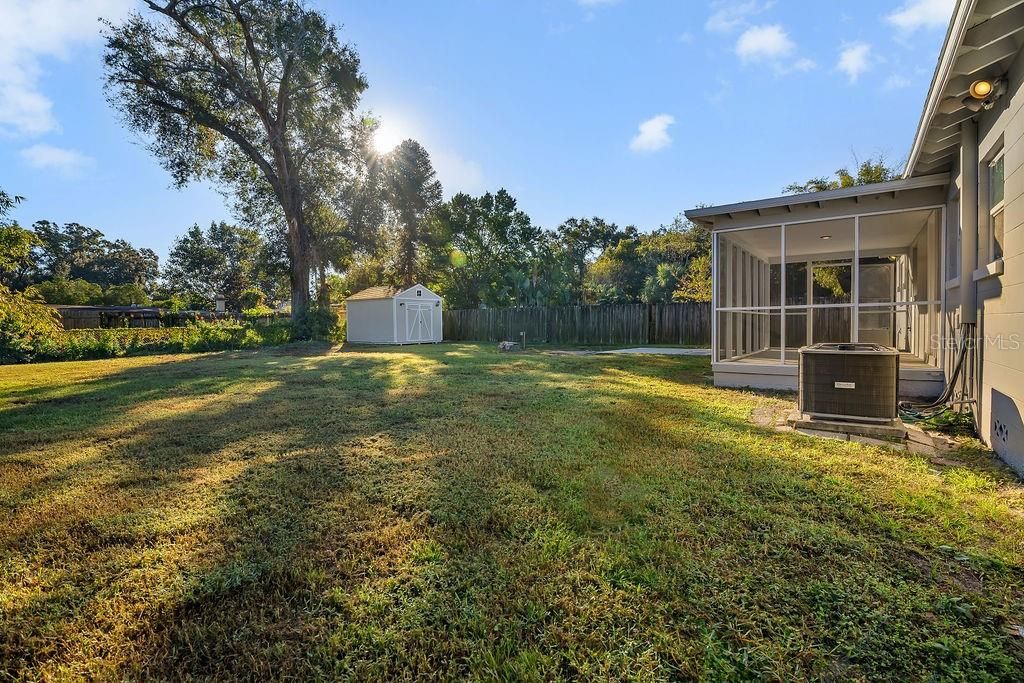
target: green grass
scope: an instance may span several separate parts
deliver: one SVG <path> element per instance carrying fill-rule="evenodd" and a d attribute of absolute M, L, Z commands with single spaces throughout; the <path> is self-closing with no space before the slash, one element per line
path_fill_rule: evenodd
<path fill-rule="evenodd" d="M 1024 488 L 984 452 L 967 448 L 950 457 L 963 464 L 938 466 L 921 457 L 772 431 L 751 421 L 751 412 L 783 410 L 789 398 L 713 388 L 707 358 L 495 354 L 491 345 L 449 344 L 338 352 L 311 345 L 215 354 L 0 367 L 0 679 L 135 678 L 451 679 L 761 679 L 1018 680 L 1024 664 L 1024 640 L 1010 634 L 1024 619 Z"/>

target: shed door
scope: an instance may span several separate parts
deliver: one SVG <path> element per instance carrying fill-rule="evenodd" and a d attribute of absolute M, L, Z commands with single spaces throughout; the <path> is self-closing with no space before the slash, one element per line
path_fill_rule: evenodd
<path fill-rule="evenodd" d="M 411 342 L 424 341 L 430 341 L 433 339 L 432 334 L 432 323 L 431 308 L 430 304 L 416 303 L 406 303 L 406 312 L 407 340 Z"/>

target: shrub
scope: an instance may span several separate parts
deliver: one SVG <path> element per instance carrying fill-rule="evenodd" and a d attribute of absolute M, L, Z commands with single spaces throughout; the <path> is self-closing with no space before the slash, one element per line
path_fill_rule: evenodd
<path fill-rule="evenodd" d="M 265 299 L 263 294 L 260 290 L 253 288 L 242 290 L 238 297 L 238 304 L 240 309 L 244 311 L 257 308 L 266 308 Z"/>
<path fill-rule="evenodd" d="M 293 337 L 293 332 L 291 323 L 287 321 L 277 321 L 270 323 L 255 325 L 254 329 L 258 331 L 263 340 L 263 345 L 269 346 L 286 344 L 292 341 Z"/>
<path fill-rule="evenodd" d="M 289 343 L 292 337 L 290 325 L 286 323 L 259 325 L 239 324 L 233 321 L 199 322 L 181 327 L 57 330 L 46 337 L 34 359 L 39 360 L 82 360 L 146 354 L 217 351 L 255 348 Z"/>
<path fill-rule="evenodd" d="M 151 303 L 156 307 L 170 311 L 172 313 L 177 313 L 187 308 L 188 302 L 179 296 L 177 295 L 171 295 L 170 297 L 165 299 L 155 300 Z"/>
<path fill-rule="evenodd" d="M 167 327 L 179 327 L 200 322 L 203 318 L 200 312 L 190 310 L 186 310 L 179 308 L 179 309 L 161 313 L 160 321 L 162 326 Z"/>
<path fill-rule="evenodd" d="M 242 312 L 243 317 L 248 319 L 263 318 L 268 318 L 272 317 L 276 314 L 275 310 L 263 304 L 260 304 L 256 306 L 244 308 Z"/>
<path fill-rule="evenodd" d="M 336 342 L 344 341 L 346 329 L 346 323 L 332 310 L 327 310 L 319 307 L 311 306 L 297 318 L 293 332 L 294 338 L 298 340 L 306 339 L 321 340 Z"/>
<path fill-rule="evenodd" d="M 51 338 L 61 330 L 56 313 L 31 295 L 12 291 L 0 284 L 0 364 L 28 362 L 34 360 L 48 343 Z"/>

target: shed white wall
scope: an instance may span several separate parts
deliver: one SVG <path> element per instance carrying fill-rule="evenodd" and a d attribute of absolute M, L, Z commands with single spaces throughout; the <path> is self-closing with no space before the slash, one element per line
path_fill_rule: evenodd
<path fill-rule="evenodd" d="M 357 300 L 347 302 L 347 338 L 350 343 L 396 343 L 394 305 L 392 299 L 376 299 L 374 300 Z"/>
<path fill-rule="evenodd" d="M 398 343 L 433 343 L 442 341 L 443 337 L 442 328 L 442 313 L 443 305 L 441 297 L 422 286 L 418 286 L 409 289 L 395 297 L 396 307 L 397 339 Z M 408 309 L 410 305 L 429 305 L 428 315 L 431 327 L 429 338 L 421 339 L 410 339 L 409 330 L 409 314 Z M 416 291 L 421 291 L 423 295 L 417 296 Z"/>

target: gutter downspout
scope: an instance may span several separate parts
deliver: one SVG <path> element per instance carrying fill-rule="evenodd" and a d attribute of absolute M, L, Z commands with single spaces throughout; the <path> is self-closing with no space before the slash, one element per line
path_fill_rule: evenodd
<path fill-rule="evenodd" d="M 961 235 L 960 312 L 960 324 L 964 353 L 961 377 L 961 399 L 973 403 L 972 414 L 975 428 L 979 433 L 982 419 L 980 402 L 973 400 L 980 395 L 980 380 L 977 335 L 977 285 L 973 276 L 977 266 L 978 255 L 979 201 L 979 168 L 978 123 L 973 118 L 961 123 L 960 164 L 961 181 L 960 200 Z"/>

